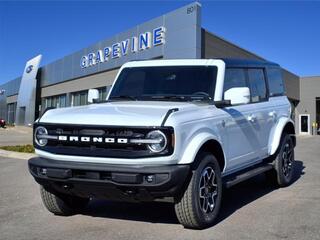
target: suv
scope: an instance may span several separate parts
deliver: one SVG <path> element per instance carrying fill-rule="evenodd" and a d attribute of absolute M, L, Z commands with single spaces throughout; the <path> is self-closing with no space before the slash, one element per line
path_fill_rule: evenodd
<path fill-rule="evenodd" d="M 222 59 L 194 59 L 190 60 L 166 60 L 136 61 L 127 63 L 122 66 L 106 101 L 98 102 L 98 92 L 94 89 L 89 89 L 88 100 L 92 104 L 85 106 L 48 110 L 34 124 L 34 144 L 38 157 L 29 160 L 29 171 L 40 185 L 41 196 L 44 204 L 49 211 L 57 215 L 71 215 L 84 208 L 92 198 L 102 198 L 123 201 L 170 201 L 174 204 L 177 217 L 182 225 L 189 228 L 204 228 L 212 225 L 217 217 L 222 199 L 222 188 L 231 186 L 256 175 L 265 172 L 281 187 L 289 185 L 293 179 L 295 136 L 294 124 L 291 118 L 291 105 L 286 96 L 280 67 L 276 64 L 263 61 Z"/>

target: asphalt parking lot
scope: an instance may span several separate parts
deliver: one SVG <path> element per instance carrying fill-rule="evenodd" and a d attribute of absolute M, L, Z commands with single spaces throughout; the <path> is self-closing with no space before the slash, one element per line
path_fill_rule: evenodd
<path fill-rule="evenodd" d="M 91 202 L 84 213 L 70 217 L 58 217 L 47 212 L 41 202 L 38 185 L 34 182 L 27 170 L 27 161 L 0 157 L 0 239 L 47 239 L 134 239 L 262 239 L 320 239 L 320 137 L 299 137 L 296 152 L 296 171 L 294 184 L 284 189 L 276 189 L 267 183 L 262 175 L 224 191 L 223 204 L 218 222 L 215 226 L 205 230 L 191 230 L 185 229 L 177 222 L 172 205 L 163 203 L 141 204 L 112 203 L 107 201 L 95 200 Z"/>
<path fill-rule="evenodd" d="M 0 128 L 0 146 L 20 145 L 28 144 L 32 144 L 32 131 L 33 131 L 32 127 L 29 127 L 18 126 L 14 127 L 7 127 L 6 129 Z"/>

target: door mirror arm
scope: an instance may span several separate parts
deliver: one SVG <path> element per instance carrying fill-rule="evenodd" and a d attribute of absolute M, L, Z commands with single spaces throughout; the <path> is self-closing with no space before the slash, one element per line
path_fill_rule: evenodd
<path fill-rule="evenodd" d="M 231 101 L 229 100 L 221 100 L 219 101 L 213 101 L 212 104 L 216 106 L 218 108 L 222 108 L 232 106 Z"/>

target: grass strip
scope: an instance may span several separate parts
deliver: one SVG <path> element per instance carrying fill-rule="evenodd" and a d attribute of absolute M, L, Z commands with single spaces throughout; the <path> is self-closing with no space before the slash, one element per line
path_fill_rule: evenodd
<path fill-rule="evenodd" d="M 8 151 L 20 152 L 27 153 L 34 153 L 35 151 L 33 146 L 29 144 L 28 145 L 24 145 L 8 146 L 0 146 L 0 150 L 1 149 Z"/>

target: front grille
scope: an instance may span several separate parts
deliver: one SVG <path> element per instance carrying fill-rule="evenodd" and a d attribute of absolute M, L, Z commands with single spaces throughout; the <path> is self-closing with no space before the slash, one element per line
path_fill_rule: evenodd
<path fill-rule="evenodd" d="M 48 131 L 48 135 L 60 137 L 63 136 L 72 137 L 76 137 L 87 140 L 86 142 L 80 141 L 58 141 L 54 139 L 48 139 L 47 145 L 43 147 L 38 146 L 35 144 L 36 148 L 52 153 L 58 154 L 80 156 L 108 157 L 117 158 L 134 158 L 151 157 L 171 155 L 173 151 L 172 141 L 173 129 L 172 127 L 125 127 L 103 126 L 70 125 L 51 124 L 35 124 L 34 128 L 40 126 L 44 126 Z M 149 132 L 154 130 L 161 130 L 166 136 L 168 141 L 167 148 L 160 153 L 154 153 L 149 150 L 146 144 L 138 144 L 130 143 L 130 139 L 144 139 Z M 107 142 L 107 139 L 111 141 L 112 140 L 114 142 Z M 102 141 L 97 141 L 98 139 Z"/>

